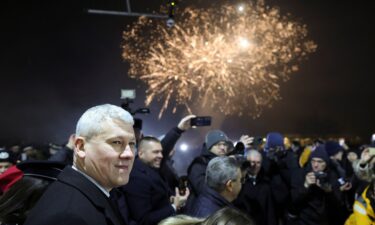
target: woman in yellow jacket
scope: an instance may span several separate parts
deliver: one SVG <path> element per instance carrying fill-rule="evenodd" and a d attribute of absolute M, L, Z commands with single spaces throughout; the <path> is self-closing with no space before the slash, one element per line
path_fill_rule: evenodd
<path fill-rule="evenodd" d="M 369 190 L 373 190 L 373 185 L 369 185 L 364 191 L 355 201 L 353 208 L 353 212 L 346 222 L 345 225 L 375 225 L 375 216 L 372 205 L 373 204 L 375 203 L 374 200 L 373 191 L 369 191 Z"/>
<path fill-rule="evenodd" d="M 375 155 L 371 152 L 370 154 L 370 148 L 366 148 L 361 154 L 361 159 L 353 163 L 353 167 L 356 174 L 360 179 L 367 181 L 371 184 L 366 187 L 366 188 L 361 195 L 357 197 L 354 203 L 353 208 L 353 212 L 344 225 L 375 225 L 375 215 L 374 211 L 375 201 L 375 193 L 374 189 L 375 179 L 374 167 L 375 161 Z"/>

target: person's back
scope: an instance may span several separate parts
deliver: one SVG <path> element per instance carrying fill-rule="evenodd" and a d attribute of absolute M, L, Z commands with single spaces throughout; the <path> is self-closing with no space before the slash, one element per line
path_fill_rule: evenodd
<path fill-rule="evenodd" d="M 233 207 L 233 205 L 214 190 L 210 189 L 212 188 L 205 187 L 205 189 L 195 200 L 195 201 L 192 208 L 186 213 L 195 217 L 206 217 L 214 212 L 218 211 L 219 210 L 224 207 Z"/>
<path fill-rule="evenodd" d="M 195 201 L 191 208 L 187 209 L 186 213 L 189 215 L 199 217 L 206 217 L 210 215 L 220 209 L 224 207 L 235 207 L 230 203 L 235 199 L 236 199 L 241 189 L 241 185 L 242 179 L 241 172 L 238 161 L 234 158 L 226 156 L 220 156 L 222 157 L 217 157 L 211 160 L 208 164 L 206 172 L 206 186 L 204 190 L 198 197 Z"/>

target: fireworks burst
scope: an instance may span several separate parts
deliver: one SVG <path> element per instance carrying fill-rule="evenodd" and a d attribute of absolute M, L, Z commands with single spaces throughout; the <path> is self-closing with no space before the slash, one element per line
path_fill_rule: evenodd
<path fill-rule="evenodd" d="M 124 32 L 123 58 L 130 63 L 129 75 L 133 78 L 141 79 L 148 85 L 146 102 L 146 106 L 156 99 L 164 102 L 159 114 L 159 119 L 169 105 L 173 105 L 173 113 L 178 105 L 183 105 L 190 111 L 192 105 L 208 106 L 219 110 L 227 115 L 241 115 L 246 114 L 256 117 L 260 115 L 265 106 L 271 107 L 274 101 L 280 99 L 279 89 L 281 81 L 287 81 L 291 73 L 298 70 L 298 63 L 310 53 L 315 51 L 317 46 L 313 41 L 307 40 L 307 31 L 306 26 L 296 22 L 292 22 L 287 16 L 282 16 L 276 8 L 267 8 L 262 1 L 253 4 L 243 5 L 239 8 L 234 6 L 223 5 L 218 8 L 203 9 L 187 8 L 180 12 L 173 28 L 167 28 L 164 21 L 150 19 L 142 17 Z"/>

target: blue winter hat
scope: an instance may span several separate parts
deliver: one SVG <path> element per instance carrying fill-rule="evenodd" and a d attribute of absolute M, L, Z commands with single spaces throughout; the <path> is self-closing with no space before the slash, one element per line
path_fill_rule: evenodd
<path fill-rule="evenodd" d="M 327 141 L 325 144 L 325 148 L 328 155 L 328 156 L 332 156 L 338 153 L 339 152 L 344 150 L 342 146 L 337 142 L 333 141 Z"/>
<path fill-rule="evenodd" d="M 208 132 L 205 138 L 205 141 L 206 147 L 209 151 L 211 147 L 217 143 L 221 141 L 227 142 L 227 144 L 229 140 L 228 138 L 224 132 L 220 130 L 212 130 Z"/>
<path fill-rule="evenodd" d="M 283 150 L 285 149 L 284 142 L 284 138 L 280 133 L 276 132 L 271 132 L 267 134 L 266 138 L 266 142 L 264 147 L 265 151 L 267 151 L 272 148 L 282 148 Z"/>
<path fill-rule="evenodd" d="M 317 146 L 313 152 L 312 152 L 310 156 L 310 161 L 313 158 L 318 158 L 323 159 L 327 164 L 329 161 L 329 157 L 327 153 L 324 145 L 321 145 Z"/>

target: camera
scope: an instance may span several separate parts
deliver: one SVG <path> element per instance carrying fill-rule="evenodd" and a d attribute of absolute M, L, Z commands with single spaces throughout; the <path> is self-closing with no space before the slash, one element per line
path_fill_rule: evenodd
<path fill-rule="evenodd" d="M 314 174 L 317 180 L 319 180 L 319 181 L 321 184 L 324 183 L 328 182 L 328 178 L 327 180 L 328 176 L 327 173 L 320 171 L 316 172 L 314 172 Z"/>

